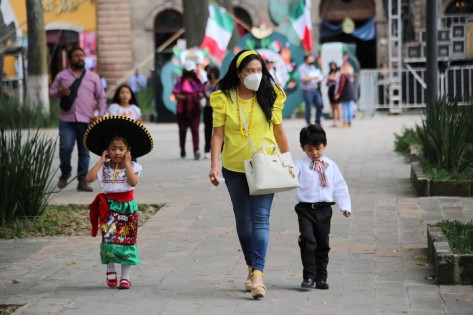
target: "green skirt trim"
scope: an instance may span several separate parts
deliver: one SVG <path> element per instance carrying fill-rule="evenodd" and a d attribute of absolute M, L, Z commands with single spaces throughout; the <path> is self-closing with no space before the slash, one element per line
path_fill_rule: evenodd
<path fill-rule="evenodd" d="M 111 199 L 107 199 L 107 202 L 109 206 L 110 211 L 115 212 L 121 214 L 131 214 L 137 211 L 138 211 L 138 206 L 135 200 L 134 200 L 123 202 L 116 201 Z"/>
<path fill-rule="evenodd" d="M 127 265 L 136 265 L 140 264 L 140 260 L 138 255 L 137 244 L 131 245 L 120 245 L 101 243 L 100 248 L 100 252 L 101 260 L 102 264 L 115 263 Z"/>

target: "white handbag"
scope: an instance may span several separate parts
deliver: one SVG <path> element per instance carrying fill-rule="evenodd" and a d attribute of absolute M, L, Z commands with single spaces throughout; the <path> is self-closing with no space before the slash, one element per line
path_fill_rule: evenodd
<path fill-rule="evenodd" d="M 290 190 L 299 186 L 298 180 L 294 168 L 294 164 L 290 152 L 282 154 L 274 141 L 270 138 L 264 137 L 261 141 L 261 146 L 256 152 L 252 146 L 253 156 L 251 160 L 245 160 L 244 163 L 245 172 L 249 188 L 250 195 L 258 195 L 275 193 Z M 268 149 L 271 152 L 268 154 Z M 266 144 L 268 141 L 269 145 Z"/>
<path fill-rule="evenodd" d="M 271 139 L 267 137 L 263 137 L 260 142 L 261 146 L 256 151 L 251 138 L 248 134 L 248 141 L 253 154 L 252 160 L 244 160 L 244 167 L 250 195 L 259 195 L 275 193 L 290 190 L 299 186 L 298 180 L 294 168 L 294 163 L 290 152 L 281 153 L 276 143 Z M 248 133 L 248 126 L 240 104 L 239 105 L 240 117 L 244 125 L 247 135 Z M 235 97 L 238 103 L 238 98 L 235 92 Z"/>

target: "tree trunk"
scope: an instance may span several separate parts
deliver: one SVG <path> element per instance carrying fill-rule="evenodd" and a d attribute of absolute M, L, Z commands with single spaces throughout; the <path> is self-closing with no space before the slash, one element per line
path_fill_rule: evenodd
<path fill-rule="evenodd" d="M 187 48 L 195 47 L 200 45 L 204 37 L 206 24 L 209 15 L 208 12 L 208 2 L 200 0 L 182 0 L 183 8 L 183 22 L 185 30 L 184 36 L 185 34 L 186 44 Z"/>
<path fill-rule="evenodd" d="M 27 53 L 28 63 L 27 90 L 27 99 L 29 104 L 42 107 L 43 112 L 49 113 L 48 81 L 47 64 L 47 60 L 46 55 L 47 51 L 46 44 L 46 37 L 44 25 L 43 10 L 40 0 L 26 0 L 28 32 L 28 55 Z"/>

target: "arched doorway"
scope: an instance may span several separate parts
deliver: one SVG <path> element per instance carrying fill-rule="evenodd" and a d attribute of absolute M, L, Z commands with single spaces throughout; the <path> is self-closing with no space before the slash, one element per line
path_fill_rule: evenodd
<path fill-rule="evenodd" d="M 250 30 L 253 25 L 252 20 L 250 14 L 244 9 L 240 7 L 234 7 L 234 12 L 235 16 L 238 20 L 243 22 Z M 237 31 L 240 37 L 244 36 L 245 34 L 249 32 L 249 30 L 244 27 L 240 24 L 237 24 Z"/>
<path fill-rule="evenodd" d="M 473 14 L 473 0 L 455 0 L 450 2 L 447 6 L 445 10 L 445 14 L 462 14 L 460 15 L 467 14 Z"/>
<path fill-rule="evenodd" d="M 154 25 L 154 36 L 155 50 L 162 45 L 178 31 L 183 27 L 183 23 L 182 14 L 175 10 L 164 10 L 159 13 L 155 18 Z M 177 39 L 176 39 L 166 47 L 174 47 L 177 43 Z M 183 40 L 184 36 L 182 35 L 178 38 Z"/>
<path fill-rule="evenodd" d="M 362 68 L 377 68 L 376 33 L 374 18 L 376 13 L 376 6 L 374 0 L 322 0 L 319 5 L 320 21 L 320 33 L 319 38 L 320 44 L 334 42 L 352 43 L 356 45 L 356 54 Z"/>

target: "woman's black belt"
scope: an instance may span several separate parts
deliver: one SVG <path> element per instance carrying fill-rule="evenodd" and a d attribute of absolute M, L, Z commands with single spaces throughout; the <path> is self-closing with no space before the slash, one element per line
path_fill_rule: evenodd
<path fill-rule="evenodd" d="M 310 203 L 304 202 L 300 202 L 298 203 L 304 206 L 311 207 L 313 209 L 318 209 L 323 208 L 329 206 L 335 205 L 337 203 L 333 202 L 322 202 Z"/>

